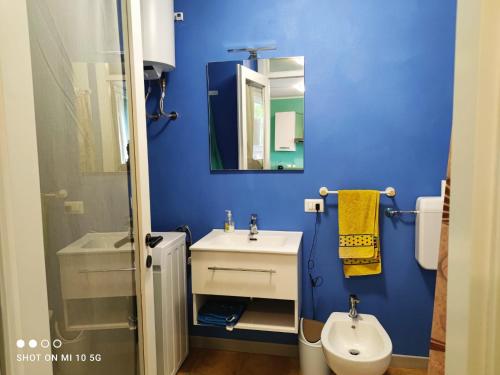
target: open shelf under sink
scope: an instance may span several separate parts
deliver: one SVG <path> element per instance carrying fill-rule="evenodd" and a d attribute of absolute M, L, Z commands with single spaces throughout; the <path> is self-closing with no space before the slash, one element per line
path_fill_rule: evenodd
<path fill-rule="evenodd" d="M 194 325 L 200 325 L 197 320 L 197 315 L 199 310 L 207 300 L 212 299 L 218 300 L 225 299 L 243 301 L 246 303 L 246 308 L 238 322 L 233 329 L 257 330 L 290 333 L 297 333 L 298 325 L 296 318 L 296 302 L 292 300 L 284 300 L 253 298 L 227 297 L 208 295 L 194 295 Z"/>

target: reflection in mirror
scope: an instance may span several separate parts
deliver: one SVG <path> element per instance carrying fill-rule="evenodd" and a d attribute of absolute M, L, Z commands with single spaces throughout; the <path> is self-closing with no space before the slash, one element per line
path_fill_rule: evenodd
<path fill-rule="evenodd" d="M 304 170 L 304 57 L 288 57 L 267 59 L 214 62 L 207 64 L 210 164 L 212 171 L 223 170 Z"/>
<path fill-rule="evenodd" d="M 80 161 L 80 171 L 85 174 L 118 172 L 126 170 L 126 164 L 128 156 L 127 147 L 129 139 L 127 98 L 125 80 L 122 71 L 121 63 L 97 62 L 99 63 L 72 62 L 75 97 L 75 117 L 78 127 L 78 138 Z"/>

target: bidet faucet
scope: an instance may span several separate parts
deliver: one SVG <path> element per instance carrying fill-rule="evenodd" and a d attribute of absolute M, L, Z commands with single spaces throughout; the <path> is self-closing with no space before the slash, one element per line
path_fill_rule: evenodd
<path fill-rule="evenodd" d="M 257 240 L 256 235 L 258 234 L 257 221 L 257 214 L 251 214 L 250 223 L 250 225 L 249 240 L 254 241 L 256 241 Z"/>
<path fill-rule="evenodd" d="M 355 294 L 351 294 L 349 300 L 350 305 L 349 314 L 348 314 L 350 318 L 355 319 L 358 317 L 358 313 L 356 307 L 360 300 Z"/>

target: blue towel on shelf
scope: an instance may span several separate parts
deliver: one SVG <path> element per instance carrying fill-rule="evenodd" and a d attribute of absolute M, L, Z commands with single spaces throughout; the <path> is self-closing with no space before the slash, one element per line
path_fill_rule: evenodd
<path fill-rule="evenodd" d="M 212 300 L 206 302 L 200 309 L 198 313 L 198 324 L 225 327 L 229 330 L 231 330 L 240 318 L 246 306 L 244 303 L 235 301 L 220 301 Z"/>

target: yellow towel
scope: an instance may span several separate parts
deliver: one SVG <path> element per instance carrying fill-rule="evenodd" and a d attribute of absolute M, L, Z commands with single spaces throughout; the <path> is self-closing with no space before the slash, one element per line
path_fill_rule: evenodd
<path fill-rule="evenodd" d="M 381 274 L 381 264 L 379 234 L 379 204 L 380 194 L 378 191 L 364 190 L 340 190 L 338 199 L 339 205 L 339 257 L 343 260 L 344 268 L 345 277 Z"/>

